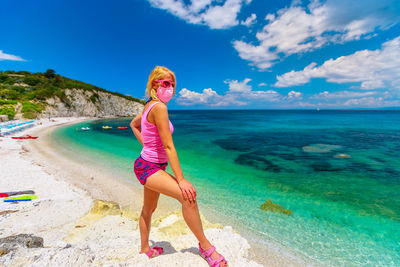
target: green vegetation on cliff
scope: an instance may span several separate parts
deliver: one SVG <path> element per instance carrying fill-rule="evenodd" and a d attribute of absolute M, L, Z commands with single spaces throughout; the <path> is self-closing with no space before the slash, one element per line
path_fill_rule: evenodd
<path fill-rule="evenodd" d="M 89 98 L 94 104 L 98 98 L 98 92 L 104 92 L 143 104 L 146 102 L 143 100 L 128 96 L 115 92 L 111 92 L 93 85 L 79 81 L 67 78 L 55 73 L 54 70 L 49 69 L 44 73 L 31 73 L 27 71 L 0 71 L 0 114 L 4 114 L 8 115 L 10 119 L 14 117 L 16 106 L 18 102 L 22 103 L 22 107 L 21 111 L 26 118 L 33 118 L 45 108 L 45 100 L 52 97 L 56 96 L 69 107 L 71 105 L 70 101 L 66 96 L 65 89 L 81 89 L 86 91 L 90 91 L 94 94 Z"/>

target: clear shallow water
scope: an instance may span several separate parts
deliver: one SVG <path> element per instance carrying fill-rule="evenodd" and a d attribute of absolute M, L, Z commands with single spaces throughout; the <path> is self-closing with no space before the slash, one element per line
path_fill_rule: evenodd
<path fill-rule="evenodd" d="M 336 266 L 400 266 L 400 111 L 207 111 L 170 111 L 170 119 L 174 125 L 174 141 L 184 174 L 195 186 L 198 192 L 198 201 L 206 206 L 218 216 L 223 224 L 230 224 L 249 234 L 259 242 L 273 240 L 302 253 L 327 265 Z M 136 182 L 136 178 L 131 170 L 133 162 L 142 149 L 131 130 L 117 130 L 116 126 L 128 126 L 130 119 L 108 119 L 79 124 L 59 129 L 53 136 L 65 146 L 85 154 L 122 174 L 126 178 Z M 263 211 L 259 207 L 268 199 L 292 211 L 291 215 Z M 76 131 L 82 126 L 92 127 L 91 131 Z M 101 130 L 102 125 L 114 126 L 112 130 Z M 337 158 L 337 154 L 347 154 L 350 158 Z"/>

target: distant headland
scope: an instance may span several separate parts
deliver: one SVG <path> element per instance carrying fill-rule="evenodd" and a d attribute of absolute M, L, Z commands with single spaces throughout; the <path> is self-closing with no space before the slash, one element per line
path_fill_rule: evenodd
<path fill-rule="evenodd" d="M 33 73 L 26 71 L 0 71 L 0 115 L 5 119 L 31 119 L 51 116 L 74 117 L 78 116 L 97 117 L 123 117 L 134 116 L 142 110 L 145 101 L 140 99 L 114 92 L 109 91 L 87 83 L 71 79 L 58 74 L 53 69 L 49 69 L 43 73 Z"/>

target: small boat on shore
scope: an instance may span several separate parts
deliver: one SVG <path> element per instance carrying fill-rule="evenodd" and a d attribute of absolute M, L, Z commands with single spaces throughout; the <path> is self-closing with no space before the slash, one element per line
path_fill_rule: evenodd
<path fill-rule="evenodd" d="M 13 139 L 37 139 L 38 137 L 37 136 L 35 137 L 28 135 L 27 136 L 15 137 L 10 137 Z"/>
<path fill-rule="evenodd" d="M 120 129 L 128 129 L 128 127 L 124 126 L 120 126 L 116 128 Z"/>
<path fill-rule="evenodd" d="M 102 126 L 102 129 L 112 129 L 112 127 L 110 126 Z"/>
<path fill-rule="evenodd" d="M 90 130 L 90 128 L 88 127 L 81 127 L 81 130 L 86 131 Z"/>

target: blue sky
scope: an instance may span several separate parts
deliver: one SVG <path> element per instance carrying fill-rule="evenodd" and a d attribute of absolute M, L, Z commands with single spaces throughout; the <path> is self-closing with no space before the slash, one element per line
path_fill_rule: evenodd
<path fill-rule="evenodd" d="M 0 70 L 25 70 L 33 72 L 43 72 L 50 68 L 64 76 L 90 83 L 109 90 L 143 98 L 148 75 L 155 65 L 164 65 L 174 71 L 177 77 L 177 93 L 168 105 L 172 109 L 216 109 L 234 108 L 243 109 L 310 108 L 375 108 L 400 107 L 400 1 L 393 0 L 363 1 L 349 0 L 303 1 L 221 0 L 165 0 L 65 1 L 3 1 L 0 10 Z"/>

